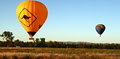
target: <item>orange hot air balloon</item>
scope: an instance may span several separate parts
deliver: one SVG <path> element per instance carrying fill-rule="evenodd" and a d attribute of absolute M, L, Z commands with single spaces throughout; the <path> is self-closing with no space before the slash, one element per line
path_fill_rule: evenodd
<path fill-rule="evenodd" d="M 31 38 L 35 35 L 35 34 L 42 26 L 45 22 L 47 18 L 48 12 L 46 7 L 43 3 L 36 1 L 23 1 L 23 2 L 19 4 L 16 10 L 17 17 L 19 21 L 24 28 L 27 32 Z"/>

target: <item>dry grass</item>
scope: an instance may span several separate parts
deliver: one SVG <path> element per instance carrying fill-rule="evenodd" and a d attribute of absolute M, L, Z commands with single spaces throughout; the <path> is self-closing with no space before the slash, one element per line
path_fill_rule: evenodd
<path fill-rule="evenodd" d="M 114 54 L 115 55 L 103 54 L 68 54 L 70 55 L 66 54 L 58 54 L 44 53 L 0 53 L 0 59 L 120 59 L 120 55 L 116 55 Z"/>
<path fill-rule="evenodd" d="M 0 59 L 120 59 L 120 50 L 108 49 L 85 49 L 71 48 L 14 48 L 10 47 L 12 48 L 0 48 Z"/>

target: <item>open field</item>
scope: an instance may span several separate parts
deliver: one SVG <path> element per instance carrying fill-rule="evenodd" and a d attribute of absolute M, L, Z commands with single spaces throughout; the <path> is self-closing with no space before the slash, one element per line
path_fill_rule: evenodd
<path fill-rule="evenodd" d="M 0 59 L 120 59 L 120 50 L 112 49 L 87 49 L 73 48 L 16 48 L 8 47 L 10 48 L 0 47 Z"/>

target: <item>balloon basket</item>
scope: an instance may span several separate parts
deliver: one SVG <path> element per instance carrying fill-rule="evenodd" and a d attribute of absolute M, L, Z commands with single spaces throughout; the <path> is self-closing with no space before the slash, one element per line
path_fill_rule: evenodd
<path fill-rule="evenodd" d="M 29 38 L 29 40 L 34 40 L 34 38 Z"/>

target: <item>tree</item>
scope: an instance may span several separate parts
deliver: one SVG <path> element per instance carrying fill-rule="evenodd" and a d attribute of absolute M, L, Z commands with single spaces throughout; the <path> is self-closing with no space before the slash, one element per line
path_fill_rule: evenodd
<path fill-rule="evenodd" d="M 18 39 L 14 41 L 14 45 L 16 46 L 20 46 L 20 40 Z"/>
<path fill-rule="evenodd" d="M 35 47 L 39 47 L 39 42 L 40 44 L 39 38 L 36 38 L 35 43 L 34 41 Z"/>
<path fill-rule="evenodd" d="M 2 38 L 3 36 L 3 41 L 5 39 L 7 43 L 7 46 L 12 46 L 13 41 L 14 37 L 12 32 L 6 31 L 5 31 L 1 34 L 3 35 L 0 35 Z"/>

